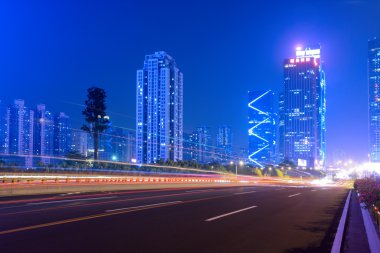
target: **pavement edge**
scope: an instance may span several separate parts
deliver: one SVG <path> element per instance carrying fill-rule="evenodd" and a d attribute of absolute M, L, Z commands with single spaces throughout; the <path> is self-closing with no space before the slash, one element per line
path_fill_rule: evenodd
<path fill-rule="evenodd" d="M 362 202 L 361 205 L 361 211 L 363 218 L 365 228 L 367 236 L 368 243 L 370 248 L 370 251 L 373 253 L 380 252 L 380 240 L 374 225 L 371 217 L 368 211 L 368 208 L 367 210 Z"/>
<path fill-rule="evenodd" d="M 343 238 L 347 216 L 348 210 L 352 192 L 352 190 L 350 190 L 347 197 L 340 221 L 338 227 L 333 244 L 331 251 L 331 253 L 340 253 L 343 240 Z"/>

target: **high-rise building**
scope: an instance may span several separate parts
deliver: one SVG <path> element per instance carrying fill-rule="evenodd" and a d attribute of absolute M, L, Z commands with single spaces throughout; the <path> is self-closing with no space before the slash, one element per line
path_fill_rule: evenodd
<path fill-rule="evenodd" d="M 137 116 L 136 125 L 136 141 L 137 163 L 154 163 L 159 160 L 171 160 L 175 161 L 182 160 L 183 156 L 183 75 L 178 68 L 174 59 L 165 52 L 161 51 L 145 57 L 143 69 L 137 71 L 137 101 L 136 112 Z"/>
<path fill-rule="evenodd" d="M 208 163 L 212 161 L 213 156 L 213 152 L 211 136 L 210 128 L 206 126 L 199 126 L 201 127 L 197 127 L 196 135 L 193 136 L 197 138 L 197 145 L 196 143 L 197 148 L 197 152 L 196 157 L 198 163 Z"/>
<path fill-rule="evenodd" d="M 368 41 L 368 70 L 369 98 L 369 129 L 370 151 L 370 158 L 371 162 L 380 163 L 380 39 L 375 38 Z"/>
<path fill-rule="evenodd" d="M 325 76 L 322 66 L 320 45 L 313 47 L 297 48 L 295 57 L 285 59 L 284 64 L 284 93 L 283 97 L 284 109 L 279 117 L 284 119 L 284 143 L 282 148 L 284 159 L 294 163 L 299 166 L 312 167 L 325 167 L 325 132 L 326 134 L 325 121 L 326 106 L 325 93 L 326 89 Z"/>
<path fill-rule="evenodd" d="M 198 147 L 199 145 L 198 140 L 198 133 L 199 132 L 195 131 L 189 134 L 185 133 L 184 133 L 183 152 L 183 159 L 187 161 L 192 161 L 197 162 L 198 160 Z"/>
<path fill-rule="evenodd" d="M 192 135 L 184 131 L 183 136 L 183 160 L 186 161 L 191 161 L 192 159 L 191 153 L 191 149 L 190 136 Z"/>
<path fill-rule="evenodd" d="M 8 154 L 9 150 L 8 146 L 8 142 L 7 137 L 9 129 L 8 130 L 7 119 L 7 115 L 8 115 L 6 106 L 3 104 L 1 100 L 0 101 L 0 156 L 1 158 L 2 154 Z"/>
<path fill-rule="evenodd" d="M 129 133 L 120 128 L 111 127 L 106 130 L 106 132 L 102 134 L 101 139 L 101 149 L 105 151 L 101 153 L 100 159 L 105 160 L 115 161 L 122 162 L 131 162 L 131 157 L 130 153 L 131 143 L 129 139 Z"/>
<path fill-rule="evenodd" d="M 216 154 L 216 160 L 221 163 L 227 163 L 231 161 L 232 157 L 232 131 L 230 126 L 222 125 L 224 126 L 219 126 L 218 129 L 216 141 L 216 149 L 217 147 Z"/>
<path fill-rule="evenodd" d="M 84 156 L 84 157 L 88 157 L 90 155 L 88 149 L 89 151 L 89 142 L 90 144 L 92 143 L 90 140 L 90 134 L 82 130 L 78 129 L 73 129 L 71 132 L 72 138 L 71 140 L 70 151 L 77 152 Z"/>
<path fill-rule="evenodd" d="M 284 161 L 285 160 L 284 153 L 284 147 L 285 127 L 285 116 L 284 97 L 284 92 L 280 92 L 279 95 L 279 103 L 278 112 L 279 114 L 277 128 L 277 141 L 276 146 L 277 162 L 280 163 Z"/>
<path fill-rule="evenodd" d="M 70 125 L 70 118 L 63 112 L 59 112 L 61 113 L 56 114 L 54 118 L 54 155 L 57 156 L 63 156 L 67 154 L 71 149 L 72 135 Z"/>
<path fill-rule="evenodd" d="M 18 99 L 8 108 L 7 117 L 7 123 L 9 131 L 8 130 L 7 136 L 10 158 L 14 162 L 20 165 L 24 165 L 27 167 L 31 167 L 33 162 L 34 126 L 34 111 L 28 109 L 25 105 L 24 100 Z"/>
<path fill-rule="evenodd" d="M 249 153 L 248 158 L 249 162 L 256 166 L 263 167 L 268 164 L 273 164 L 275 161 L 275 147 L 276 141 L 275 137 L 276 129 L 276 114 L 274 110 L 274 91 L 269 90 L 248 91 L 248 122 L 249 130 L 248 128 L 249 144 Z"/>
<path fill-rule="evenodd" d="M 136 160 L 136 136 L 134 132 L 128 131 L 125 135 L 127 139 L 126 138 L 127 144 L 127 151 L 126 162 L 135 162 Z"/>
<path fill-rule="evenodd" d="M 35 161 L 39 161 L 45 164 L 49 163 L 51 158 L 49 158 L 53 155 L 54 133 L 54 121 L 52 113 L 46 110 L 46 106 L 43 104 L 38 104 L 34 113 L 35 118 L 34 123 L 34 154 L 36 157 Z"/>

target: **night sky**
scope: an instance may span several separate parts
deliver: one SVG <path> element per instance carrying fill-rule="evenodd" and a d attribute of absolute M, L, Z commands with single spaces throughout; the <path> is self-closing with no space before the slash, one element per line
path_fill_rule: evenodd
<path fill-rule="evenodd" d="M 247 147 L 247 91 L 257 89 L 272 89 L 279 92 L 282 88 L 283 59 L 293 56 L 296 45 L 321 44 L 327 83 L 327 151 L 331 159 L 333 153 L 346 152 L 346 157 L 363 161 L 367 159 L 368 146 L 367 99 L 367 40 L 380 35 L 380 0 L 324 1 L 193 1 L 28 1 L 6 0 L 0 2 L 0 99 L 9 104 L 16 98 L 25 99 L 27 106 L 32 107 L 38 103 L 45 103 L 52 112 L 64 111 L 70 115 L 74 126 L 79 127 L 82 122 L 81 111 L 87 88 L 95 85 L 106 89 L 108 96 L 108 111 L 114 125 L 135 129 L 135 100 L 136 70 L 142 68 L 144 55 L 163 50 L 173 56 L 184 75 L 184 131 L 189 132 L 199 125 L 209 125 L 216 132 L 216 127 L 221 124 L 231 125 L 235 134 L 235 147 Z"/>

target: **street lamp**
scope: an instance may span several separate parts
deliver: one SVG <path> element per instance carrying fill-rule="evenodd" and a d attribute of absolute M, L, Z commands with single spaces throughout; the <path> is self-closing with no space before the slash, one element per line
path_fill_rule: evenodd
<path fill-rule="evenodd" d="M 232 161 L 230 162 L 230 166 L 231 165 L 235 164 L 235 169 L 236 179 L 238 175 L 237 171 L 238 173 L 238 165 L 241 166 L 245 165 L 244 164 L 244 162 L 240 160 L 240 161 L 235 163 Z"/>

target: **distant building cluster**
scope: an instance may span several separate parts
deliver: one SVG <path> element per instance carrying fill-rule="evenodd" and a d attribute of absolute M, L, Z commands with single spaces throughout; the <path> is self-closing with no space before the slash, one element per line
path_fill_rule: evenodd
<path fill-rule="evenodd" d="M 211 128 L 207 126 L 199 126 L 190 134 L 186 133 L 184 136 L 184 146 L 183 150 L 184 156 L 184 160 L 197 162 L 198 163 L 204 164 L 213 162 L 223 164 L 227 164 L 235 160 L 238 155 L 235 153 L 233 153 L 232 143 L 233 139 L 233 134 L 230 126 L 222 125 L 217 128 L 217 133 L 212 133 Z"/>
<path fill-rule="evenodd" d="M 6 105 L 0 100 L 0 159 L 19 166 L 24 166 L 28 168 L 42 165 L 53 164 L 62 160 L 60 158 L 67 157 L 70 153 L 80 155 L 84 157 L 91 157 L 93 150 L 93 146 L 91 138 L 89 134 L 81 130 L 72 128 L 69 116 L 63 112 L 54 114 L 48 110 L 44 104 L 39 104 L 33 108 L 28 108 L 25 104 L 25 100 L 17 99 L 10 105 Z M 121 129 L 111 128 L 101 136 L 99 158 L 105 160 L 129 162 L 135 157 L 134 135 Z"/>

